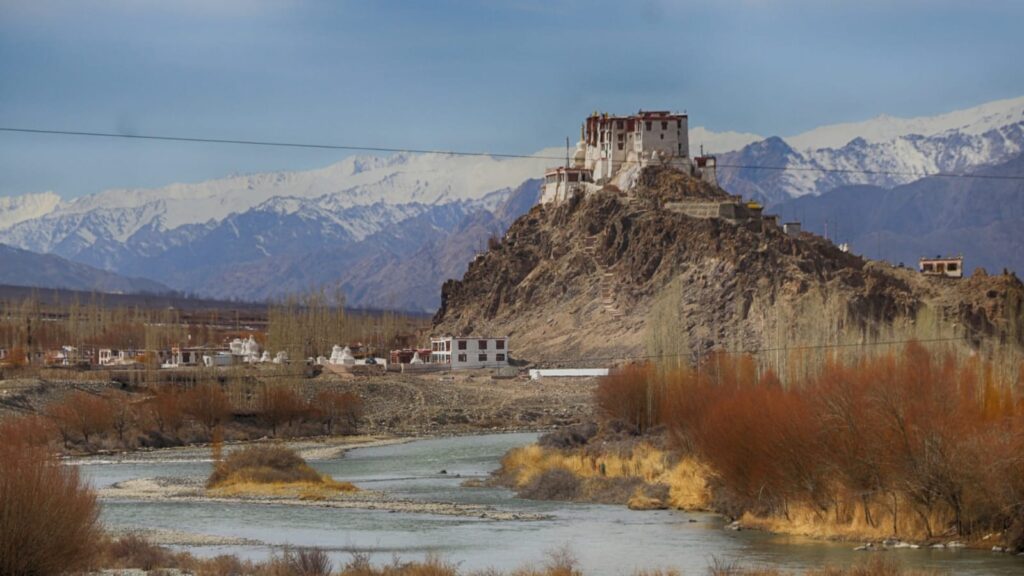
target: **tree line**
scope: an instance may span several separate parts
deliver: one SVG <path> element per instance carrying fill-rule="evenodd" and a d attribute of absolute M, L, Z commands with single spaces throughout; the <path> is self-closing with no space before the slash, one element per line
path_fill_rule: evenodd
<path fill-rule="evenodd" d="M 1008 531 L 1009 541 L 1024 546 L 1024 382 L 997 378 L 998 372 L 977 357 L 962 363 L 951 354 L 933 353 L 912 342 L 896 352 L 847 363 L 827 361 L 820 371 L 783 386 L 772 371 L 760 372 L 750 356 L 712 355 L 699 371 L 686 366 L 662 369 L 650 364 L 628 366 L 605 378 L 596 391 L 596 402 L 605 417 L 627 423 L 640 433 L 665 433 L 678 452 L 698 457 L 712 467 L 716 507 L 737 517 L 745 513 L 793 522 L 812 522 L 840 527 L 856 525 L 898 537 L 932 537 L 949 532 L 962 536 Z"/>

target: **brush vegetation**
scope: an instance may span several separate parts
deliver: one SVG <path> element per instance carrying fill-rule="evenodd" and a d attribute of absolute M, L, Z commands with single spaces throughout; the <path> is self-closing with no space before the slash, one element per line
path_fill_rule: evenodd
<path fill-rule="evenodd" d="M 567 470 L 585 486 L 593 477 L 629 477 L 647 486 L 667 486 L 666 505 L 681 508 L 710 508 L 743 520 L 744 524 L 777 532 L 866 540 L 896 538 L 929 541 L 949 539 L 1000 541 L 1011 550 L 1024 550 L 1024 403 L 1019 382 L 1000 381 L 979 359 L 963 362 L 912 343 L 898 352 L 845 364 L 828 361 L 820 372 L 784 387 L 771 371 L 759 373 L 752 358 L 715 355 L 700 368 L 664 369 L 649 365 L 629 366 L 602 380 L 594 398 L 605 420 L 602 441 L 572 448 L 525 448 L 507 454 L 499 477 L 522 490 L 551 470 Z M 606 442 L 612 428 L 636 435 L 628 442 Z"/>
<path fill-rule="evenodd" d="M 322 499 L 338 493 L 353 492 L 359 489 L 347 482 L 339 482 L 327 475 L 321 475 L 293 450 L 280 446 L 250 446 L 233 452 L 215 464 L 214 469 L 207 481 L 207 488 L 219 495 L 239 496 L 244 495 L 293 496 L 305 499 Z"/>

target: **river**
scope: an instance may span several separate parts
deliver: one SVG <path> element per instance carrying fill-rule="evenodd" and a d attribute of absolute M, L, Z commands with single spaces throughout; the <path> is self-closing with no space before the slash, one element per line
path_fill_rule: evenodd
<path fill-rule="evenodd" d="M 487 568 L 511 569 L 544 561 L 546 552 L 568 546 L 587 575 L 632 574 L 636 569 L 673 567 L 688 575 L 703 574 L 715 558 L 752 565 L 766 565 L 797 571 L 826 564 L 843 565 L 867 558 L 868 553 L 852 551 L 853 545 L 724 529 L 724 521 L 716 515 L 673 511 L 630 511 L 626 507 L 522 500 L 503 488 L 461 488 L 463 479 L 487 476 L 508 449 L 535 441 L 535 434 L 500 434 L 423 440 L 387 446 L 354 449 L 339 457 L 311 462 L 318 470 L 368 489 L 386 491 L 401 498 L 489 505 L 503 510 L 548 514 L 551 519 L 526 521 L 493 521 L 474 518 L 359 510 L 234 503 L 171 502 L 104 500 L 101 519 L 110 528 L 155 528 L 254 540 L 262 544 L 189 547 L 190 552 L 203 556 L 230 553 L 253 559 L 265 558 L 279 545 L 325 547 L 340 564 L 356 551 L 370 553 L 375 562 L 388 562 L 394 557 L 417 560 L 433 552 L 469 571 Z M 82 473 L 97 489 L 132 478 L 175 477 L 206 478 L 212 465 L 196 451 L 188 457 L 175 456 L 175 460 L 144 458 L 116 462 L 83 461 Z M 906 567 L 943 570 L 955 574 L 1024 575 L 1024 559 L 991 552 L 921 549 L 886 552 L 899 558 Z"/>

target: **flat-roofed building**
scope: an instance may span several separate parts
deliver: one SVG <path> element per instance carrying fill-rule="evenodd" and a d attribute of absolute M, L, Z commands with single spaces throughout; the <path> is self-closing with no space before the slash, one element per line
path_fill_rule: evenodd
<path fill-rule="evenodd" d="M 443 336 L 431 338 L 431 362 L 437 364 L 448 364 L 453 370 L 460 369 L 500 368 L 508 365 L 508 337 Z"/>
<path fill-rule="evenodd" d="M 945 257 L 937 256 L 933 258 L 919 258 L 919 269 L 922 274 L 933 276 L 940 276 L 954 278 L 963 278 L 963 256 L 951 257 Z"/>

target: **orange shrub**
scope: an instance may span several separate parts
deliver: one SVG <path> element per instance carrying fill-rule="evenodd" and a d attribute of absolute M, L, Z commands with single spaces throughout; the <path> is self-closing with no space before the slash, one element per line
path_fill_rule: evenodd
<path fill-rule="evenodd" d="M 79 478 L 77 467 L 65 466 L 47 449 L 29 444 L 0 441 L 0 574 L 33 574 L 43 576 L 61 574 L 87 567 L 94 554 L 96 543 L 99 537 L 98 510 L 94 495 Z"/>

